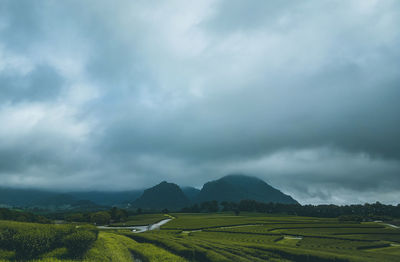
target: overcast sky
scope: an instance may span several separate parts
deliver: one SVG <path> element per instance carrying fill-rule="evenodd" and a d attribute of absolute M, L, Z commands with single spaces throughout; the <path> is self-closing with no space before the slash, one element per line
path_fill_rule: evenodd
<path fill-rule="evenodd" d="M 211 0 L 193 1 L 120 1 L 78 0 L 60 1 L 0 0 L 0 186 L 44 188 L 64 190 L 124 190 L 148 187 L 165 180 L 179 184 L 201 187 L 203 183 L 230 173 L 242 173 L 257 176 L 303 203 L 360 203 L 377 201 L 398 204 L 400 195 L 400 0 L 320 1 Z"/>

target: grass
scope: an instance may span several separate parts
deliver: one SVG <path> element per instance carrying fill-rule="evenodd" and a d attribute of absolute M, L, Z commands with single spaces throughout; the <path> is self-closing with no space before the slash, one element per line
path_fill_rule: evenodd
<path fill-rule="evenodd" d="M 139 235 L 129 234 L 129 236 L 140 242 L 152 243 L 193 261 L 247 261 L 256 261 L 266 259 L 297 261 L 394 261 L 400 260 L 397 247 L 387 247 L 396 243 L 400 230 L 383 226 L 377 223 L 344 223 L 333 219 L 313 218 L 290 216 L 270 216 L 263 214 L 241 214 L 240 216 L 225 213 L 221 214 L 175 214 L 176 219 L 163 226 L 161 231 L 147 232 Z M 213 259 L 207 259 L 213 255 Z"/>
<path fill-rule="evenodd" d="M 277 225 L 293 224 L 306 225 L 309 223 L 319 222 L 330 223 L 337 223 L 337 219 L 326 219 L 302 217 L 296 217 L 295 221 L 292 216 L 273 216 L 264 214 L 252 213 L 244 213 L 239 216 L 236 216 L 231 213 L 205 214 L 199 214 L 174 214 L 175 219 L 161 227 L 164 229 L 194 230 L 212 228 L 225 226 L 227 227 L 231 226 L 250 225 L 264 225 L 268 224 Z"/>
<path fill-rule="evenodd" d="M 281 261 L 333 261 L 337 262 L 354 261 L 400 261 L 400 229 L 387 227 L 379 223 L 358 223 L 340 222 L 335 219 L 312 218 L 291 216 L 275 216 L 263 214 L 244 213 L 239 216 L 227 213 L 217 214 L 174 214 L 175 219 L 164 225 L 161 229 L 142 233 L 133 233 L 128 230 L 101 231 L 92 247 L 84 256 L 82 261 L 132 261 L 137 258 L 145 262 L 150 261 L 206 261 L 219 262 L 238 261 L 242 262 Z M 60 247 L 40 256 L 36 261 L 70 261 L 65 247 Z M 132 223 L 141 224 L 146 222 L 153 223 L 166 218 L 163 214 L 148 214 L 136 216 Z M 0 261 L 13 261 L 16 252 L 3 250 L 0 246 Z M 6 225 L 0 222 L 0 229 Z M 42 225 L 32 224 L 33 227 Z"/>
<path fill-rule="evenodd" d="M 113 223 L 111 226 L 140 226 L 152 224 L 156 223 L 164 219 L 169 218 L 168 215 L 160 214 L 142 214 L 138 215 L 130 216 L 126 222 Z"/>
<path fill-rule="evenodd" d="M 187 261 L 186 260 L 154 245 L 145 243 L 139 243 L 125 236 L 113 233 L 104 232 L 100 232 L 98 240 L 92 249 L 88 251 L 87 255 L 85 256 L 85 260 L 90 261 L 96 261 L 100 262 L 105 261 L 114 261 L 118 262 L 133 261 L 133 258 L 138 258 L 144 261 L 154 262 L 158 261 L 175 262 Z"/>

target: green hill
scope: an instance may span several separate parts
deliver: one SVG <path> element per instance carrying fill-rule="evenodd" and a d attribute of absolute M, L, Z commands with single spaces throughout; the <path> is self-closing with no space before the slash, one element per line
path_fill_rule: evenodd
<path fill-rule="evenodd" d="M 243 175 L 228 175 L 217 180 L 206 183 L 194 201 L 199 202 L 210 201 L 214 200 L 221 201 L 238 202 L 245 199 L 255 200 L 261 202 L 269 202 L 289 204 L 299 203 L 290 196 L 285 194 L 271 186 L 259 178 Z"/>
<path fill-rule="evenodd" d="M 145 190 L 141 197 L 132 202 L 132 206 L 137 207 L 148 209 L 158 209 L 158 210 L 166 208 L 173 210 L 176 210 L 186 206 L 190 205 L 190 200 L 186 196 L 178 185 L 164 181 L 157 185 L 151 188 Z"/>

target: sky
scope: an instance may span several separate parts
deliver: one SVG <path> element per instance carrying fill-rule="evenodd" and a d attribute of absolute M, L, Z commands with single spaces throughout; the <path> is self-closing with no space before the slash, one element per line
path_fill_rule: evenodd
<path fill-rule="evenodd" d="M 400 195 L 400 0 L 340 0 L 280 1 L 248 0 L 157 1 L 141 0 L 134 1 L 78 0 L 58 1 L 0 0 L 0 186 L 60 190 L 128 190 L 150 187 L 164 180 L 184 186 L 200 187 L 206 182 L 234 172 L 256 176 L 305 204 L 335 203 L 340 204 L 375 202 L 398 204 Z"/>

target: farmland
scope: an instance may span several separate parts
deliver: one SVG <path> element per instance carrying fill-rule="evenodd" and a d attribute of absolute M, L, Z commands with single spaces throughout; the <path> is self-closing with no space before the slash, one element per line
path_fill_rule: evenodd
<path fill-rule="evenodd" d="M 153 224 L 162 220 L 166 218 L 168 218 L 168 216 L 163 214 L 138 214 L 140 215 L 129 216 L 126 222 L 112 223 L 111 226 L 141 226 L 146 225 Z"/>
<path fill-rule="evenodd" d="M 317 218 L 293 216 L 276 216 L 253 213 L 243 213 L 237 216 L 231 213 L 203 214 L 170 214 L 175 218 L 160 229 L 141 233 L 134 233 L 129 230 L 110 230 L 97 232 L 92 226 L 69 224 L 59 225 L 24 223 L 4 221 L 0 222 L 1 241 L 14 232 L 15 246 L 5 245 L 5 241 L 0 242 L 0 261 L 14 261 L 23 258 L 21 252 L 32 251 L 16 248 L 26 237 L 16 237 L 25 232 L 31 232 L 39 238 L 33 242 L 46 247 L 28 254 L 31 261 L 135 261 L 194 261 L 317 261 L 398 261 L 400 257 L 400 229 L 378 222 L 342 222 L 332 218 Z M 154 223 L 164 218 L 164 214 L 148 214 L 129 217 L 128 224 Z M 79 254 L 71 254 L 73 244 L 71 235 L 86 245 Z M 78 238 L 80 232 L 87 237 Z M 95 239 L 90 238 L 91 233 L 95 235 Z"/>

